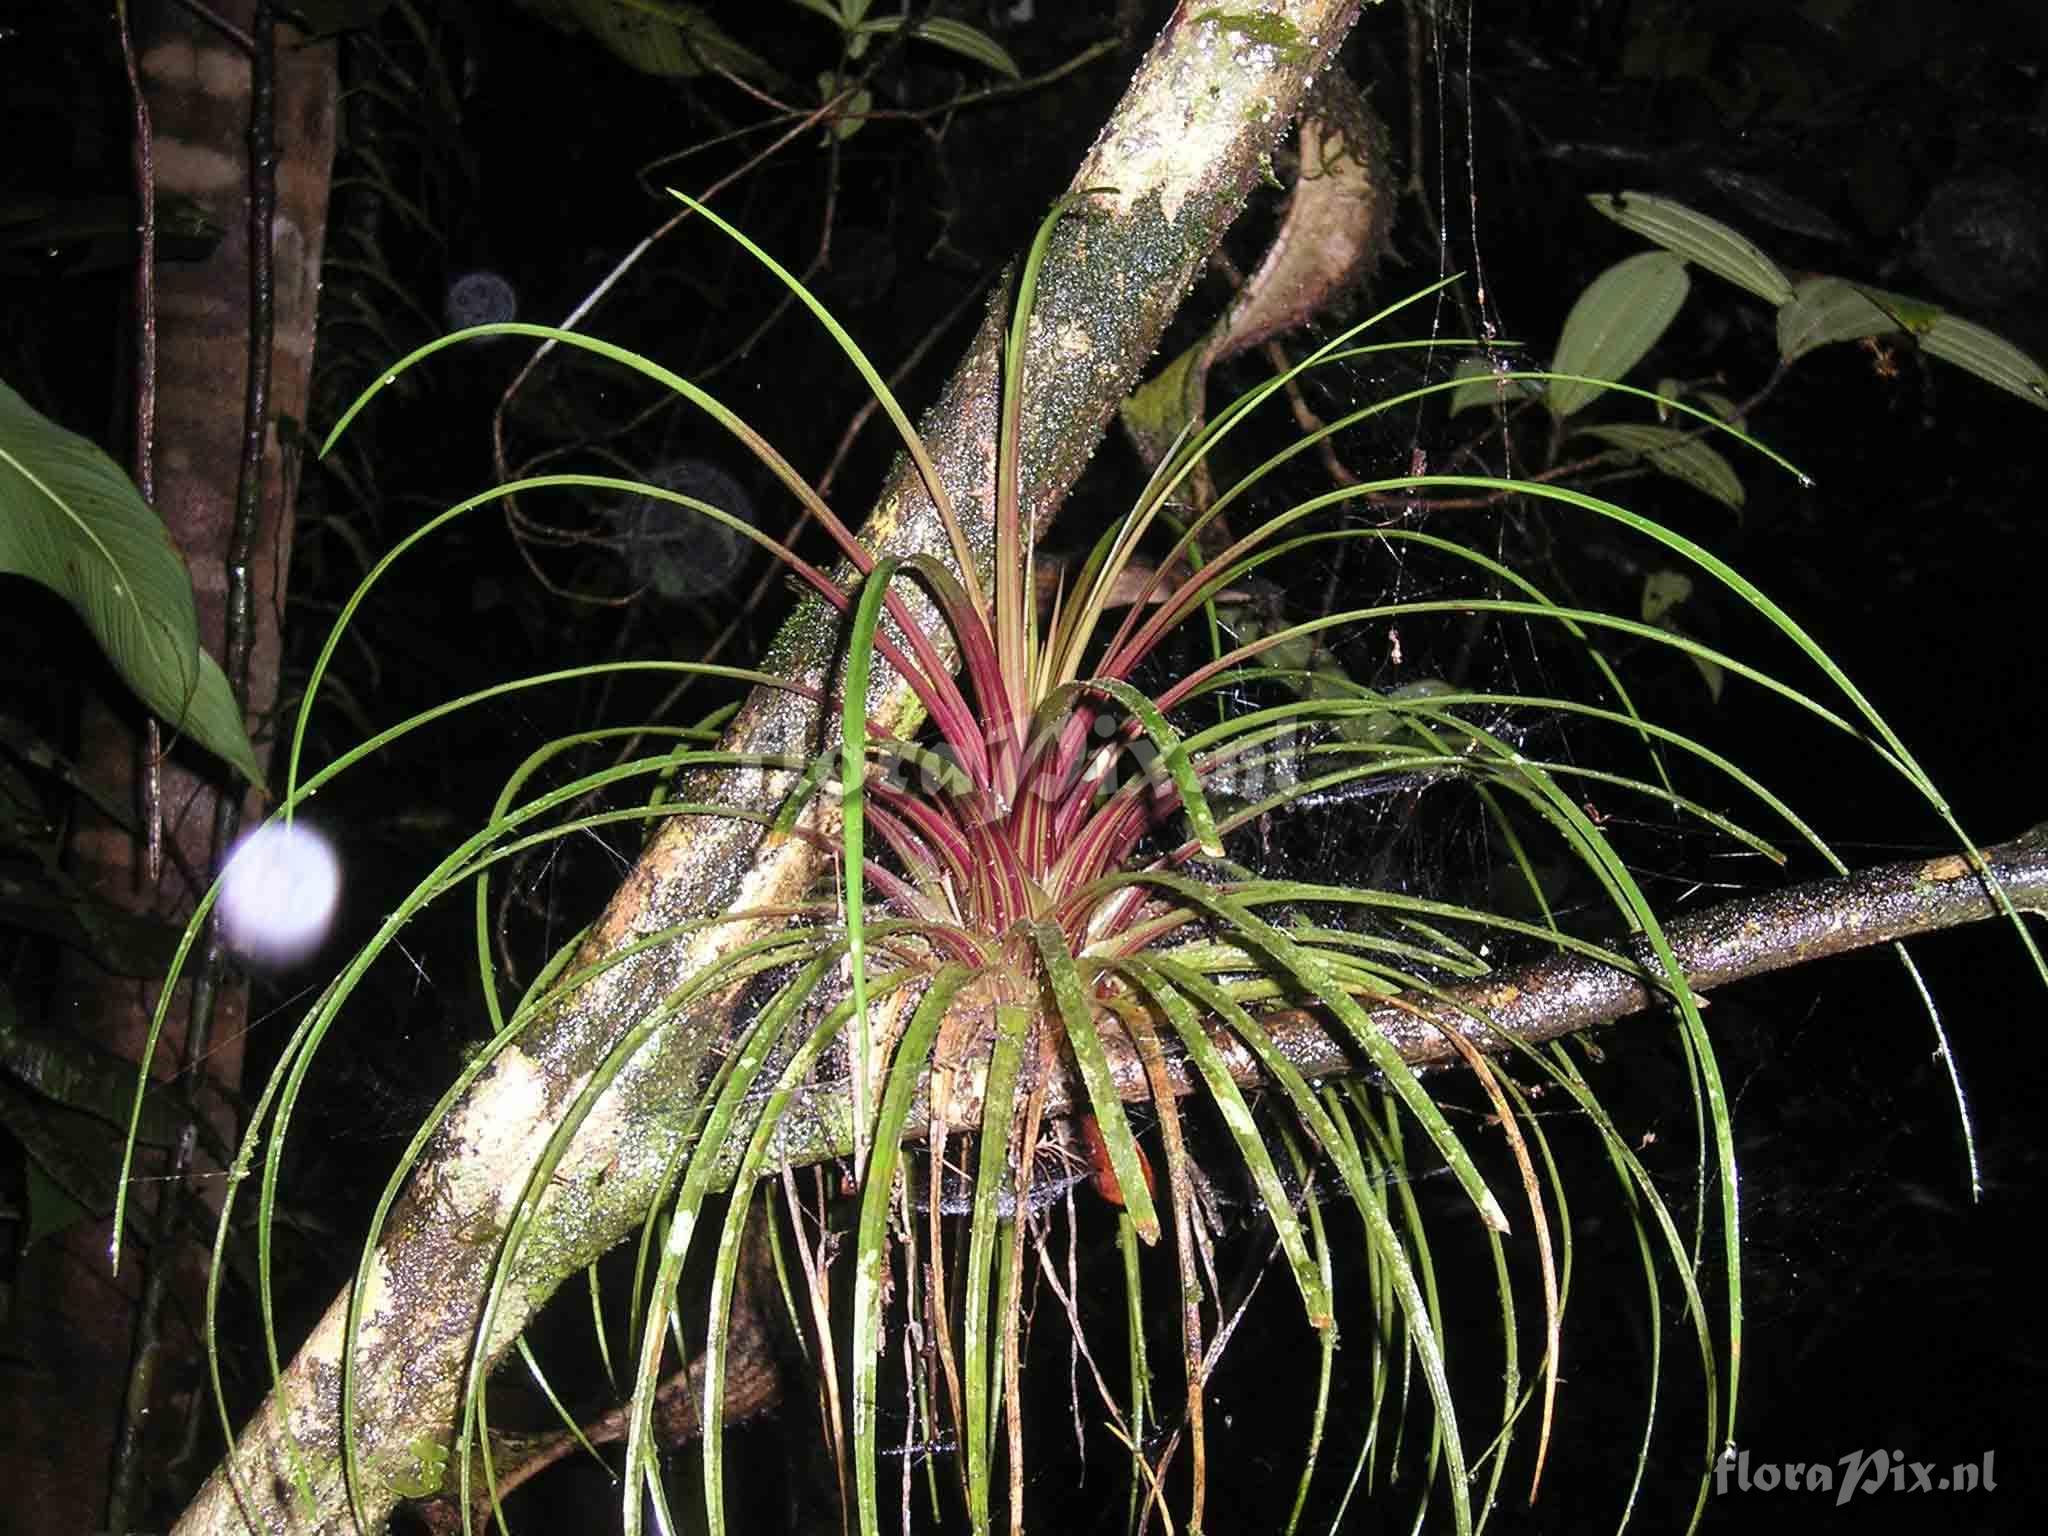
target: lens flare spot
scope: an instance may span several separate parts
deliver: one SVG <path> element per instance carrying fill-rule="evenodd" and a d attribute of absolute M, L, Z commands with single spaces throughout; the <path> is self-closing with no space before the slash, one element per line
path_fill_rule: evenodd
<path fill-rule="evenodd" d="M 339 860 L 328 841 L 302 821 L 265 824 L 243 839 L 225 868 L 218 908 L 223 934 L 231 948 L 244 959 L 263 966 L 284 967 L 308 956 L 325 938 L 336 910 L 341 882 Z"/>
<path fill-rule="evenodd" d="M 452 281 L 444 294 L 443 317 L 452 329 L 463 329 L 474 325 L 511 322 L 518 317 L 517 293 L 512 284 L 500 274 L 489 270 L 477 270 L 463 274 Z"/>

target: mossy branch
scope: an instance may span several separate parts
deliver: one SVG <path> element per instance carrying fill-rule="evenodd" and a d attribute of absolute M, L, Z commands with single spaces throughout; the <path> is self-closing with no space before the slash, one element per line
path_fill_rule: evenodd
<path fill-rule="evenodd" d="M 1710 1004 L 1713 989 L 1837 955 L 2002 917 L 2005 911 L 1991 888 L 1960 854 L 1891 864 L 1721 903 L 1666 922 L 1665 933 L 1694 993 Z M 1368 1009 L 1372 1021 L 1412 1067 L 1454 1066 L 1463 1057 L 1448 1037 L 1452 1031 L 1482 1052 L 1505 1055 L 1521 1044 L 1534 1045 L 1659 1009 L 1659 991 L 1644 979 L 1655 967 L 1646 948 L 1607 964 L 1581 953 L 1561 952 L 1480 980 L 1448 987 L 1436 1001 L 1411 997 Z M 1260 1022 L 1285 1057 L 1308 1079 L 1360 1072 L 1359 1055 L 1315 1012 L 1291 1008 L 1260 1014 Z M 844 1155 L 850 1145 L 843 1085 L 821 1085 L 789 1109 L 779 1153 L 794 1165 Z M 2014 911 L 2048 915 L 2048 822 L 1984 852 Z M 1128 1102 L 1149 1099 L 1154 1089 L 1137 1052 L 1120 1030 L 1104 1029 L 1104 1042 L 1118 1091 Z M 1266 1081 L 1254 1055 L 1228 1030 L 1212 1026 L 1211 1039 L 1237 1083 L 1248 1088 Z M 1055 1116 L 1086 1105 L 1069 1073 L 1056 1069 L 1045 1090 L 1045 1114 Z M 970 1085 L 956 1083 L 948 1097 L 948 1125 L 972 1130 L 982 1108 Z M 1177 1093 L 1192 1093 L 1198 1085 L 1185 1057 L 1174 1051 L 1164 1068 Z M 927 1126 L 927 1096 L 921 1092 L 908 1127 L 920 1136 Z"/>
<path fill-rule="evenodd" d="M 1172 17 L 1070 185 L 1093 212 L 1062 231 L 1041 278 L 1029 351 L 1021 461 L 1033 522 L 1049 521 L 1313 82 L 1354 20 L 1360 0 L 1287 0 L 1266 9 L 1256 34 L 1189 8 Z M 490 1276 L 526 1178 L 563 1114 L 620 1041 L 681 983 L 759 935 L 760 926 L 733 922 L 651 949 L 601 973 L 539 1021 L 458 1104 L 380 1241 L 361 1298 L 364 1326 L 351 1351 L 360 1438 L 358 1508 L 375 1523 L 449 1442 Z M 581 1127 L 515 1260 L 483 1353 L 495 1359 L 557 1285 L 633 1230 L 659 1192 L 670 1155 L 685 1135 L 707 1054 L 730 1022 L 730 998 L 712 998 L 672 1018 L 646 1040 Z M 349 1503 L 340 1451 L 340 1370 L 350 1296 L 338 1298 L 176 1528 L 184 1534 L 343 1528 Z M 667 927 L 719 912 L 789 906 L 811 883 L 818 854 L 803 837 L 766 841 L 757 823 L 678 816 L 654 839 L 593 931 L 582 960 L 596 961 Z M 998 304 L 923 427 L 927 445 L 972 537 L 987 551 L 1004 308 Z M 946 554 L 938 518 L 914 473 L 899 466 L 860 535 L 876 555 Z M 816 705 L 786 695 L 757 697 L 739 714 L 724 745 L 735 752 L 808 756 L 821 744 L 825 718 Z M 786 622 L 768 667 L 822 685 L 837 652 L 838 632 L 817 604 L 805 604 Z M 908 689 L 885 675 L 870 692 L 870 728 L 906 731 L 915 720 Z M 725 801 L 772 811 L 788 780 L 764 774 L 755 783 L 707 786 Z"/>

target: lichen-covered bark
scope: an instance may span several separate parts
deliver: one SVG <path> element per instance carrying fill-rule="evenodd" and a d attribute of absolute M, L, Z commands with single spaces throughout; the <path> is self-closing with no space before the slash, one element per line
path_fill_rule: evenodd
<path fill-rule="evenodd" d="M 1092 200 L 1097 216 L 1064 224 L 1042 278 L 1027 364 L 1023 481 L 1034 520 L 1048 521 L 1085 464 L 1106 423 L 1358 8 L 1359 0 L 1288 0 L 1259 7 L 1183 6 L 1168 23 L 1072 185 Z M 472 1089 L 382 1240 L 365 1299 L 365 1339 L 356 1360 L 365 1514 L 380 1522 L 398 1496 L 417 1490 L 423 1458 L 449 1438 L 463 1369 L 480 1316 L 481 1280 L 541 1144 L 621 1040 L 686 978 L 757 934 L 758 925 L 738 920 L 639 952 L 599 973 L 554 1009 Z M 653 1195 L 697 1088 L 697 1068 L 728 1019 L 716 998 L 671 1018 L 648 1037 L 580 1127 L 512 1277 L 485 1353 L 500 1351 L 557 1283 L 633 1228 Z M 181 1533 L 347 1529 L 350 1520 L 340 1478 L 338 1388 L 345 1296 L 338 1300 L 178 1527 Z M 678 816 L 654 840 L 593 932 L 580 964 L 619 955 L 643 936 L 708 915 L 780 905 L 802 894 L 814 875 L 812 847 L 796 837 L 766 845 L 756 823 Z M 943 476 L 984 547 L 992 487 L 998 349 L 1004 315 L 994 311 L 924 428 Z M 726 744 L 737 751 L 806 755 L 822 743 L 820 710 L 795 695 L 763 692 L 737 718 Z M 929 500 L 906 467 L 893 476 L 861 536 L 877 552 L 947 554 Z M 803 605 L 785 626 L 771 664 L 785 675 L 822 684 L 837 644 L 836 627 L 816 603 Z M 908 692 L 886 674 L 875 681 L 871 716 L 884 730 L 914 720 Z M 706 788 L 764 810 L 776 803 L 787 781 L 770 773 Z"/>

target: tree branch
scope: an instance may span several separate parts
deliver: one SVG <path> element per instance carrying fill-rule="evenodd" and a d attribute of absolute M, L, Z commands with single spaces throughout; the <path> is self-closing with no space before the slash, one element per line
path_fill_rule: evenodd
<path fill-rule="evenodd" d="M 1961 854 L 1894 864 L 1721 903 L 1663 925 L 1674 955 L 1694 994 L 1821 959 L 2005 916 L 1999 896 Z M 1439 999 L 1412 997 L 1367 1008 L 1370 1021 L 1412 1067 L 1431 1068 L 1455 1064 L 1462 1055 L 1447 1036 L 1454 1032 L 1482 1052 L 1506 1055 L 1520 1043 L 1534 1045 L 1657 1008 L 1663 992 L 1649 947 L 1640 941 L 1609 963 L 1583 953 L 1559 951 L 1515 970 L 1447 988 Z M 1278 1050 L 1309 1079 L 1360 1072 L 1363 1060 L 1318 1013 L 1290 1008 L 1258 1015 Z M 793 1100 L 779 1153 L 793 1164 L 844 1154 L 850 1145 L 843 1083 Z M 2048 822 L 1983 854 L 2013 911 L 2048 914 Z M 1104 1029 L 1103 1040 L 1119 1095 L 1128 1102 L 1149 1099 L 1153 1089 L 1136 1051 L 1120 1030 Z M 1209 1035 L 1235 1081 L 1246 1087 L 1267 1080 L 1251 1050 L 1224 1027 L 1212 1024 Z M 1044 1099 L 1048 1117 L 1084 1108 L 1086 1101 L 1066 1069 L 1056 1066 Z M 961 1082 L 948 1092 L 948 1126 L 978 1126 L 982 1107 L 972 1084 Z M 1171 1052 L 1166 1069 L 1176 1093 L 1189 1095 L 1199 1084 L 1184 1057 Z M 909 1126 L 920 1137 L 928 1124 L 928 1097 L 921 1089 Z"/>
<path fill-rule="evenodd" d="M 558 1284 L 634 1229 L 664 1187 L 674 1153 L 686 1144 L 704 1065 L 729 1023 L 730 997 L 674 1005 L 679 987 L 764 931 L 765 922 L 721 922 L 654 945 L 642 941 L 713 914 L 788 907 L 810 884 L 817 855 L 801 836 L 767 842 L 753 821 L 677 815 L 652 841 L 576 960 L 589 977 L 498 1058 L 451 1113 L 380 1239 L 357 1295 L 363 1323 L 350 1359 L 362 1512 L 377 1523 L 402 1493 L 435 1482 L 426 1453 L 449 1442 L 472 1358 L 495 1359 Z M 1042 275 L 1027 356 L 1021 481 L 1035 523 L 1048 522 L 1300 103 L 1355 17 L 1360 0 L 1288 0 L 1261 8 L 1254 28 L 1240 15 L 1184 6 L 1170 19 L 1072 183 L 1094 214 L 1063 227 Z M 346 1522 L 339 1405 L 350 1292 L 336 1300 L 176 1529 L 185 1534 L 328 1528 Z M 926 442 L 986 562 L 1004 312 L 998 304 L 924 426 Z M 820 708 L 789 692 L 761 690 L 738 715 L 724 745 L 732 751 L 806 760 L 821 742 Z M 926 492 L 905 466 L 889 481 L 861 536 L 875 554 L 947 553 Z M 787 622 L 764 668 L 826 695 L 841 628 L 814 602 Z M 568 1115 L 583 1115 L 485 1325 L 482 1304 L 531 1172 Z M 769 811 L 787 793 L 788 775 L 762 773 L 691 786 L 691 796 Z M 917 720 L 907 687 L 885 675 L 870 694 L 871 730 L 906 734 Z M 582 1098 L 601 1074 L 615 1074 L 593 1106 Z"/>

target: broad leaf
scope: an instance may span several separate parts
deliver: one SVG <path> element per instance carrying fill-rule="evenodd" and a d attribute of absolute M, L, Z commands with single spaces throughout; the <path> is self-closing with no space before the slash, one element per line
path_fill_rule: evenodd
<path fill-rule="evenodd" d="M 0 926 L 41 934 L 86 955 L 113 975 L 153 978 L 166 975 L 176 953 L 181 931 L 153 915 L 132 913 L 103 899 L 59 870 L 18 870 L 0 892 Z"/>
<path fill-rule="evenodd" d="M 258 784 L 262 776 L 225 675 L 200 647 L 188 568 L 157 517 L 114 461 L 90 441 L 53 423 L 0 383 L 0 574 L 24 575 L 63 597 L 82 617 L 110 662 L 148 708 L 177 732 L 190 737 Z"/>
<path fill-rule="evenodd" d="M 108 1163 L 103 1202 L 96 1193 L 91 1202 L 101 1211 L 112 1206 L 114 1140 L 106 1127 L 126 1127 L 133 1104 L 135 1070 L 133 1062 L 93 1046 L 80 1035 L 49 1025 L 23 1020 L 8 989 L 0 988 L 0 1079 L 41 1103 L 99 1122 L 96 1154 Z M 146 1092 L 138 1125 L 139 1139 L 151 1146 L 173 1145 L 191 1117 L 174 1099 L 169 1085 L 157 1083 Z M 0 1114 L 0 1122 L 18 1130 L 12 1119 Z"/>
<path fill-rule="evenodd" d="M 0 209 L 0 272 L 10 275 L 71 276 L 134 266 L 139 250 L 139 214 L 131 195 L 81 193 L 10 203 Z M 205 207 L 191 197 L 159 189 L 156 202 L 156 246 L 158 262 L 195 262 L 208 258 L 226 233 Z"/>
<path fill-rule="evenodd" d="M 1565 321 L 1555 358 L 1554 372 L 1584 376 L 1584 380 L 1619 380 L 1655 345 L 1680 309 L 1690 289 L 1683 259 L 1661 251 L 1642 253 L 1619 262 L 1597 277 L 1579 298 Z M 1561 419 L 1576 413 L 1602 392 L 1596 383 L 1563 379 L 1552 384 L 1548 398 L 1553 413 Z"/>
<path fill-rule="evenodd" d="M 1686 206 L 1669 199 L 1633 192 L 1595 195 L 1587 199 L 1595 209 L 1626 228 L 1744 288 L 1776 306 L 1790 302 L 1795 291 L 1783 272 L 1761 250 L 1733 229 Z"/>
<path fill-rule="evenodd" d="M 564 31 L 585 31 L 622 61 L 640 72 L 659 77 L 692 78 L 721 69 L 769 86 L 783 82 L 786 77 L 774 65 L 733 38 L 713 21 L 705 8 L 672 0 L 517 0 L 523 8 L 540 15 Z"/>
<path fill-rule="evenodd" d="M 1741 481 L 1726 458 L 1694 434 L 1652 424 L 1618 423 L 1586 426 L 1579 435 L 1590 436 L 1640 458 L 1660 472 L 1681 480 L 1739 512 L 1746 495 Z"/>
<path fill-rule="evenodd" d="M 1007 51 L 985 33 L 960 21 L 933 15 L 910 24 L 910 35 L 961 55 L 1011 79 L 1021 78 L 1019 69 Z M 860 24 L 859 31 L 868 35 L 896 32 L 903 27 L 906 17 L 893 16 L 873 19 Z"/>
<path fill-rule="evenodd" d="M 1921 337 L 1921 348 L 1929 355 L 1951 363 L 2039 407 L 2048 409 L 2048 373 L 2039 362 L 1999 335 L 1973 323 L 1944 312 Z"/>
<path fill-rule="evenodd" d="M 28 1215 L 26 1229 L 19 1241 L 21 1251 L 25 1253 L 46 1237 L 90 1219 L 92 1213 L 69 1193 L 43 1166 L 34 1156 L 24 1158 L 24 1190 Z"/>
<path fill-rule="evenodd" d="M 1821 276 L 1799 283 L 1792 301 L 1780 308 L 1776 319 L 1780 357 L 1790 363 L 1821 346 L 1885 334 L 1900 329 L 1898 322 L 1855 285 L 1837 277 Z"/>
<path fill-rule="evenodd" d="M 1649 573 L 1644 579 L 1641 601 L 1641 612 L 1644 620 L 1682 638 L 1689 632 L 1678 622 L 1676 614 L 1693 594 L 1694 584 L 1690 576 L 1681 571 L 1662 567 Z M 1714 703 L 1719 705 L 1725 684 L 1726 670 L 1698 651 L 1688 651 L 1688 656 L 1699 672 Z"/>
<path fill-rule="evenodd" d="M 1823 345 L 1900 332 L 1913 336 L 1926 354 L 1955 365 L 2039 407 L 2048 408 L 2048 372 L 2036 359 L 1994 332 L 1914 298 L 1856 284 L 1834 277 L 1819 277 L 1800 284 L 1794 301 L 1779 310 L 1778 336 L 1780 355 L 1788 363 Z"/>
<path fill-rule="evenodd" d="M 1449 411 L 1453 416 L 1468 409 L 1490 407 L 1501 398 L 1492 366 L 1485 357 L 1476 355 L 1460 359 L 1453 370 L 1453 376 L 1458 382 L 1450 396 Z"/>

